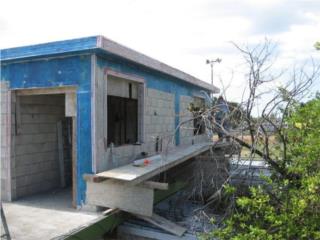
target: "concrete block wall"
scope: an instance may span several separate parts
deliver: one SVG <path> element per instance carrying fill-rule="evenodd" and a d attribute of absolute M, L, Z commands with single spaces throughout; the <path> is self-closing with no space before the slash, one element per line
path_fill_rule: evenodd
<path fill-rule="evenodd" d="M 169 93 L 153 89 L 145 89 L 144 114 L 144 132 L 143 143 L 140 145 L 125 145 L 114 148 L 111 152 L 110 146 L 107 150 L 105 155 L 107 163 L 108 169 L 124 165 L 130 163 L 134 159 L 141 158 L 140 153 L 142 152 L 146 152 L 150 155 L 155 154 L 156 148 L 156 138 L 159 137 L 162 141 L 162 151 L 166 148 L 171 149 L 175 146 L 174 138 L 175 122 L 175 112 L 174 95 Z"/>
<path fill-rule="evenodd" d="M 153 89 L 147 89 L 147 92 L 145 100 L 144 133 L 145 131 L 144 141 L 147 146 L 145 148 L 147 152 L 154 152 L 155 148 L 156 138 L 159 137 L 162 139 L 162 145 L 163 151 L 166 145 L 171 149 L 174 145 L 175 117 L 175 111 L 174 94 L 169 93 Z"/>
<path fill-rule="evenodd" d="M 142 145 L 125 145 L 116 147 L 111 151 L 109 146 L 105 154 L 105 160 L 107 163 L 107 169 L 111 169 L 117 167 L 128 164 L 135 159 L 141 158 L 140 153 L 142 152 L 146 152 L 150 155 L 156 154 L 156 140 L 158 136 L 162 141 L 162 151 L 171 150 L 175 147 L 175 95 L 162 91 L 148 88 L 145 93 L 144 110 L 144 137 Z M 197 143 L 207 140 L 206 134 L 195 136 L 193 134 L 193 121 L 189 121 L 188 123 L 182 125 L 180 129 L 180 145 L 191 145 L 192 142 Z M 189 105 L 193 100 L 193 98 L 189 96 L 180 96 L 180 122 L 193 118 L 192 113 L 188 109 Z"/>
<path fill-rule="evenodd" d="M 202 142 L 207 141 L 209 140 L 206 134 L 196 135 L 194 135 L 194 124 L 193 120 L 189 121 L 187 121 L 194 118 L 193 114 L 188 110 L 191 103 L 195 101 L 195 98 L 188 96 L 181 96 L 180 99 L 180 121 L 181 123 L 186 121 L 186 123 L 182 124 L 180 128 L 180 144 L 183 145 L 190 145 L 193 143 L 198 143 Z"/>
<path fill-rule="evenodd" d="M 22 119 L 15 123 L 15 128 L 12 143 L 15 153 L 12 157 L 15 163 L 13 178 L 16 184 L 16 198 L 52 189 L 60 185 L 60 181 L 57 138 L 57 121 L 64 119 L 64 95 L 39 95 L 37 96 L 23 96 L 17 97 L 17 103 L 21 106 L 16 110 L 20 109 L 20 113 L 14 113 L 21 116 L 15 119 Z"/>
<path fill-rule="evenodd" d="M 179 112 L 180 118 L 180 123 L 184 123 L 180 126 L 180 144 L 183 145 L 191 145 L 194 134 L 194 129 L 193 120 L 189 121 L 187 120 L 193 119 L 193 114 L 188 110 L 190 103 L 194 102 L 193 101 L 193 98 L 189 96 L 180 96 L 180 114 Z"/>
<path fill-rule="evenodd" d="M 137 158 L 142 158 L 140 157 L 139 157 L 141 152 L 146 151 L 146 146 L 147 145 L 144 144 L 140 145 L 125 145 L 117 147 L 113 149 L 109 147 L 106 152 L 107 169 L 111 169 L 114 168 L 128 164 L 133 160 Z"/>
<path fill-rule="evenodd" d="M 11 169 L 10 162 L 10 148 L 11 132 L 10 128 L 11 122 L 11 96 L 10 92 L 8 88 L 8 82 L 0 82 L 0 103 L 1 107 L 0 110 L 0 124 L 1 144 L 0 142 L 1 148 L 0 156 L 1 162 L 1 200 L 7 201 L 11 201 L 11 181 L 10 172 L 11 174 L 10 167 Z"/>
<path fill-rule="evenodd" d="M 190 184 L 190 189 L 192 189 L 192 193 L 191 197 L 197 200 L 202 200 L 206 199 L 216 192 L 225 182 L 229 176 L 228 172 L 229 164 L 229 157 L 227 154 L 228 150 L 225 146 L 221 148 L 214 148 L 210 151 L 204 152 L 203 154 L 196 156 L 193 164 L 192 173 L 192 184 Z"/>

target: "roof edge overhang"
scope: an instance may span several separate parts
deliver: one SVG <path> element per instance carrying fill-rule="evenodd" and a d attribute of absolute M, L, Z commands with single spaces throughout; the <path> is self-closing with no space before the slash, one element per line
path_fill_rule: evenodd
<path fill-rule="evenodd" d="M 26 46 L 13 48 L 3 49 L 0 50 L 0 62 L 12 62 L 34 58 L 48 57 L 52 56 L 90 52 L 96 52 L 98 49 L 115 55 L 151 69 L 174 77 L 181 80 L 197 86 L 213 93 L 219 93 L 219 88 L 195 77 L 161 62 L 127 47 L 122 45 L 103 36 L 94 36 L 92 37 L 88 37 L 68 40 L 58 41 L 40 44 Z"/>
<path fill-rule="evenodd" d="M 97 47 L 105 51 L 129 60 L 133 62 L 137 63 L 146 67 L 166 74 L 182 80 L 191 84 L 199 87 L 209 91 L 213 93 L 219 93 L 219 89 L 215 86 L 201 80 L 193 76 L 159 61 L 152 58 L 122 45 L 103 36 L 97 36 Z"/>
<path fill-rule="evenodd" d="M 95 36 L 93 37 L 88 37 L 68 40 L 58 41 L 46 43 L 25 46 L 5 49 L 1 49 L 0 60 L 5 62 L 8 61 L 18 61 L 33 58 L 54 56 L 64 54 L 68 54 L 79 53 L 89 51 L 95 49 L 97 46 L 97 37 Z"/>

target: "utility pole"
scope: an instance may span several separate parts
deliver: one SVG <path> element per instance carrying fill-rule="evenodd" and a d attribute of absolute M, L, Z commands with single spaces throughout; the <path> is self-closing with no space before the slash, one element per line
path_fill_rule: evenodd
<path fill-rule="evenodd" d="M 218 58 L 214 60 L 208 60 L 207 58 L 206 63 L 206 64 L 210 64 L 211 68 L 211 83 L 213 86 L 213 67 L 214 63 L 219 63 L 223 60 L 222 59 Z"/>

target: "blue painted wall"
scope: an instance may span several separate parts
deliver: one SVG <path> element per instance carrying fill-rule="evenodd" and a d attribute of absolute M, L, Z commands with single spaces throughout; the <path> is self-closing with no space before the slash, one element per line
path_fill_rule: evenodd
<path fill-rule="evenodd" d="M 9 81 L 10 85 L 10 88 L 14 89 L 40 87 L 47 87 L 68 86 L 72 85 L 77 87 L 77 161 L 77 204 L 80 205 L 85 199 L 85 183 L 82 177 L 84 173 L 92 173 L 92 168 L 91 157 L 92 159 L 91 148 L 91 59 L 90 55 L 81 55 L 77 56 L 56 58 L 50 58 L 43 60 L 26 61 L 18 63 L 12 62 L 7 63 L 3 62 L 1 64 L 1 81 Z"/>
<path fill-rule="evenodd" d="M 179 125 L 180 120 L 179 116 L 180 108 L 180 96 L 194 96 L 194 93 L 198 92 L 203 89 L 189 83 L 154 70 L 148 69 L 140 65 L 124 60 L 119 57 L 115 56 L 111 54 L 106 54 L 98 56 L 97 61 L 97 66 L 101 68 L 108 68 L 118 72 L 138 76 L 146 80 L 146 87 L 170 93 L 175 95 L 175 111 L 176 115 L 175 120 L 175 128 Z M 180 145 L 180 130 L 178 129 L 175 135 L 175 139 L 176 145 Z"/>

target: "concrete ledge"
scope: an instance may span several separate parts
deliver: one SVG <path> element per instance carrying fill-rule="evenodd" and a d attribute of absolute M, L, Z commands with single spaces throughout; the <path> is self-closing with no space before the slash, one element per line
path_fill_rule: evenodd
<path fill-rule="evenodd" d="M 93 222 L 89 225 L 79 228 L 68 234 L 65 239 L 69 240 L 90 239 L 96 239 L 107 233 L 112 231 L 120 224 L 126 220 L 127 214 L 119 210 L 114 210 L 116 211 L 111 212 L 106 216 L 102 216 Z M 163 200 L 167 198 L 173 194 L 187 186 L 187 182 L 176 182 L 169 185 L 169 189 L 165 191 L 159 190 L 155 190 L 154 195 L 154 204 L 158 203 Z"/>

